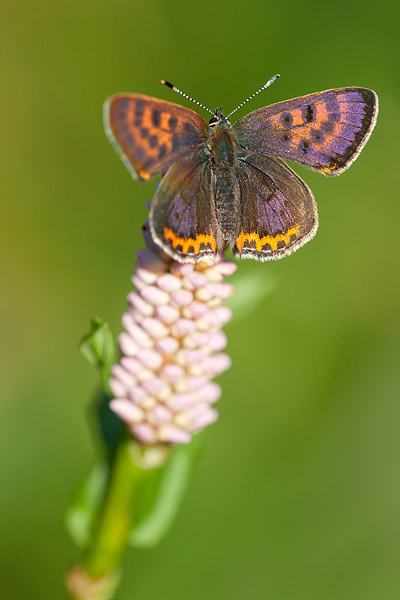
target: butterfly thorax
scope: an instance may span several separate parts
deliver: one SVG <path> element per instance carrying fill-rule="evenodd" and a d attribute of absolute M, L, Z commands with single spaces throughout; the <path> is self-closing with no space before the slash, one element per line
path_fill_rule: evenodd
<path fill-rule="evenodd" d="M 236 149 L 236 143 L 235 136 L 233 135 L 229 121 L 224 120 L 215 125 L 209 127 L 208 137 L 206 147 L 206 151 L 212 166 L 217 169 L 231 168 L 235 165 Z"/>

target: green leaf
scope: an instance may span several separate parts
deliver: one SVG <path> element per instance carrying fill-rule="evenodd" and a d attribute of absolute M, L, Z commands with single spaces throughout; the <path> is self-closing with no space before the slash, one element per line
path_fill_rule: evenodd
<path fill-rule="evenodd" d="M 76 545 L 81 548 L 87 547 L 92 537 L 93 528 L 97 518 L 99 508 L 103 498 L 109 471 L 106 461 L 99 461 L 93 466 L 88 474 L 79 485 L 73 496 L 65 516 L 65 522 L 66 528 Z"/>
<path fill-rule="evenodd" d="M 154 547 L 168 533 L 179 510 L 183 499 L 187 491 L 191 478 L 204 443 L 204 432 L 195 436 L 190 444 L 172 448 L 168 459 L 163 466 L 149 471 L 144 479 L 135 499 L 136 505 L 135 517 L 130 535 L 130 545 L 137 547 Z"/>
<path fill-rule="evenodd" d="M 93 318 L 91 321 L 91 329 L 82 339 L 79 345 L 79 349 L 89 362 L 97 368 L 101 375 L 106 391 L 109 391 L 108 384 L 111 366 L 116 362 L 116 356 L 115 345 L 111 331 L 108 324 L 99 318 Z"/>

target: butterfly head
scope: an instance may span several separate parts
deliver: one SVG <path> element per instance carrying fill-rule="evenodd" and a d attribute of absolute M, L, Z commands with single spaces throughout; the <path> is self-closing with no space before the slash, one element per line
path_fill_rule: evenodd
<path fill-rule="evenodd" d="M 209 124 L 210 127 L 216 127 L 214 126 L 219 125 L 223 124 L 227 126 L 230 126 L 231 124 L 228 119 L 223 113 L 220 106 L 220 108 L 215 109 L 213 112 L 213 117 L 210 119 Z"/>

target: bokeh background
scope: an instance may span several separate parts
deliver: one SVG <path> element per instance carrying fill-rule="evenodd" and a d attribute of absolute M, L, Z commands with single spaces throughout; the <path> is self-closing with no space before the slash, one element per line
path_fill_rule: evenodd
<path fill-rule="evenodd" d="M 399 354 L 399 249 L 398 136 L 399 129 L 398 4 L 294 2 L 146 0 L 25 1 L 3 5 L 1 25 L 1 158 L 0 163 L 2 292 L 0 302 L 2 329 L 0 453 L 1 475 L 0 514 L 0 590 L 6 600 L 54 600 L 63 597 L 63 573 L 78 555 L 63 527 L 63 517 L 71 492 L 98 450 L 91 412 L 91 397 L 97 386 L 97 376 L 76 349 L 92 315 L 104 318 L 118 334 L 136 251 L 142 244 L 140 230 L 155 183 L 135 184 L 103 134 L 101 109 L 104 98 L 115 92 L 134 91 L 181 102 L 158 81 L 165 77 L 208 106 L 232 109 L 278 71 L 283 77 L 237 115 L 270 103 L 335 86 L 360 85 L 376 89 L 382 106 L 374 134 L 357 162 L 340 178 L 328 179 L 296 167 L 312 189 L 319 204 L 320 228 L 316 238 L 294 255 L 274 264 L 239 264 L 237 311 L 227 330 L 233 367 L 219 379 L 224 391 L 218 406 L 221 418 L 210 430 L 207 445 L 188 495 L 172 532 L 154 551 L 129 550 L 117 600 L 273 598 L 277 600 L 395 600 L 400 595 Z"/>

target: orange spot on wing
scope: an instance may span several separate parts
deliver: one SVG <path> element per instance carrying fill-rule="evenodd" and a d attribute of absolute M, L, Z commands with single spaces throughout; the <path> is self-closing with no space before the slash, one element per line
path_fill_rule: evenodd
<path fill-rule="evenodd" d="M 181 238 L 176 235 L 171 229 L 164 228 L 164 238 L 167 240 L 171 240 L 173 248 L 175 248 L 179 245 L 183 246 L 182 247 L 182 253 L 186 254 L 192 245 L 195 255 L 199 253 L 201 244 L 210 244 L 213 250 L 216 251 L 216 243 L 215 239 L 212 235 L 202 234 L 198 234 L 195 239 L 191 238 Z"/>
<path fill-rule="evenodd" d="M 288 111 L 291 115 L 293 119 L 291 127 L 298 127 L 302 125 L 303 125 L 304 121 L 303 119 L 302 112 L 300 109 L 293 109 Z"/>
<path fill-rule="evenodd" d="M 316 115 L 315 120 L 318 124 L 319 123 L 323 121 L 327 121 L 329 118 L 328 112 L 326 108 L 325 103 L 320 101 L 316 101 L 315 103 L 316 111 Z"/>
<path fill-rule="evenodd" d="M 248 241 L 248 242 L 255 241 L 257 250 L 260 252 L 265 244 L 269 244 L 273 251 L 277 250 L 278 242 L 283 241 L 287 244 L 289 243 L 291 235 L 299 236 L 299 228 L 297 224 L 293 227 L 284 234 L 277 234 L 276 236 L 272 236 L 268 235 L 261 238 L 259 236 L 256 232 L 251 232 L 246 234 L 242 231 L 236 241 L 236 245 L 240 251 L 242 250 L 245 242 Z"/>
<path fill-rule="evenodd" d="M 293 134 L 297 137 L 306 140 L 310 141 L 311 139 L 311 127 L 309 126 L 305 126 L 303 127 L 298 127 L 293 131 L 290 132 Z M 297 146 L 297 142 L 293 141 L 292 141 L 291 145 L 293 146 Z"/>
<path fill-rule="evenodd" d="M 161 114 L 161 121 L 160 128 L 163 130 L 168 131 L 169 129 L 169 120 L 173 113 L 164 111 Z"/>

